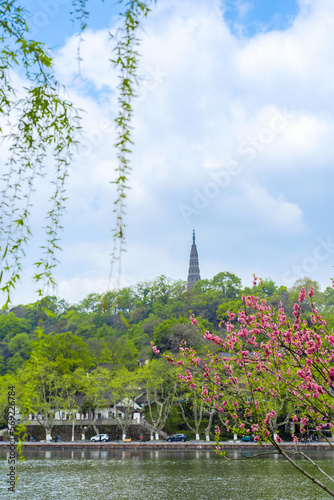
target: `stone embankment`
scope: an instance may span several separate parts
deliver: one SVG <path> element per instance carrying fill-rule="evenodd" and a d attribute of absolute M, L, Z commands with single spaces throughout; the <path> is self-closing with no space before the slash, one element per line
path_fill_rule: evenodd
<path fill-rule="evenodd" d="M 22 445 L 23 450 L 92 450 L 102 450 L 106 451 L 111 450 L 137 450 L 141 449 L 154 450 L 215 450 L 215 443 L 202 441 L 178 442 L 153 441 L 143 442 L 134 441 L 128 442 L 114 442 L 98 443 L 86 441 L 62 442 L 40 442 L 24 442 Z M 228 450 L 241 451 L 263 452 L 267 449 L 270 453 L 275 449 L 271 444 L 259 445 L 255 443 L 227 442 L 222 442 L 221 447 L 222 451 Z M 282 443 L 285 449 L 303 451 L 309 450 L 320 451 L 332 450 L 326 442 L 320 442 L 318 443 L 311 443 L 295 445 L 291 443 Z M 9 442 L 4 441 L 0 443 L 0 449 L 8 448 Z"/>

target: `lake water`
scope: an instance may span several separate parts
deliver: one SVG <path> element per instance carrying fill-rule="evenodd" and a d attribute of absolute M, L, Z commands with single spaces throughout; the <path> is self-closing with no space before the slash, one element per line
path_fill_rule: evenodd
<path fill-rule="evenodd" d="M 5 450 L 0 450 L 0 499 L 39 500 L 193 500 L 322 500 L 330 497 L 304 477 L 282 458 L 277 455 L 245 461 L 226 461 L 210 451 L 153 451 L 149 450 L 109 451 L 25 451 L 26 460 L 19 468 L 19 479 L 15 493 L 7 491 L 5 479 L 8 469 Z M 324 453 L 313 453 L 312 457 L 329 475 L 334 476 L 334 455 L 331 451 Z M 227 457 L 237 456 L 235 452 L 228 452 Z M 312 470 L 311 464 L 307 469 Z"/>

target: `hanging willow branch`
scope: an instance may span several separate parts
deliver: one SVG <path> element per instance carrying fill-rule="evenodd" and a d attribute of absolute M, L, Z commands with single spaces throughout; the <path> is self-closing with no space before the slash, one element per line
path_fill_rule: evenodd
<path fill-rule="evenodd" d="M 55 284 L 54 274 L 59 248 L 59 234 L 62 228 L 61 219 L 66 204 L 66 182 L 73 146 L 76 142 L 76 134 L 79 129 L 79 119 L 71 103 L 61 97 L 61 88 L 53 75 L 51 58 L 43 44 L 30 39 L 25 19 L 25 12 L 15 0 L 7 0 L 0 3 L 0 132 L 8 144 L 10 154 L 7 164 L 7 172 L 1 177 L 0 196 L 0 290 L 5 296 L 4 309 L 10 304 L 11 294 L 20 279 L 25 251 L 32 236 L 30 225 L 31 211 L 37 178 L 47 175 L 54 188 L 50 201 L 50 208 L 46 215 L 46 242 L 41 248 L 41 256 L 35 263 L 36 271 L 34 278 L 39 285 L 37 292 L 43 298 Z M 131 127 L 135 89 L 138 84 L 138 30 L 149 13 L 155 0 L 120 0 L 120 4 L 125 3 L 125 11 L 121 14 L 121 23 L 114 38 L 116 42 L 112 62 L 119 72 L 119 110 L 115 120 L 117 133 L 116 147 L 118 164 L 116 170 L 115 220 L 113 231 L 114 247 L 112 253 L 112 265 L 117 259 L 120 265 L 125 242 L 125 203 L 131 170 L 130 157 L 133 146 Z M 87 9 L 88 0 L 72 0 L 72 19 L 79 21 L 80 33 L 85 30 L 89 13 Z M 27 83 L 25 87 L 13 84 L 13 70 L 23 71 Z M 80 63 L 80 40 L 77 57 Z"/>
<path fill-rule="evenodd" d="M 0 290 L 5 296 L 4 309 L 9 304 L 12 292 L 21 276 L 23 259 L 27 245 L 31 237 L 30 219 L 33 194 L 36 188 L 36 182 L 39 177 L 47 175 L 54 187 L 50 200 L 50 208 L 46 215 L 46 243 L 42 247 L 42 255 L 35 264 L 37 269 L 35 280 L 41 283 L 37 294 L 44 296 L 49 286 L 54 286 L 53 270 L 56 265 L 61 216 L 64 210 L 65 196 L 65 182 L 71 155 L 71 148 L 75 141 L 75 136 L 79 127 L 77 115 L 71 103 L 61 97 L 61 89 L 52 72 L 52 60 L 42 44 L 29 39 L 24 10 L 17 6 L 16 0 L 0 2 L 0 133 L 9 146 L 9 157 L 7 163 L 7 171 L 1 178 L 2 184 L 0 195 Z M 26 81 L 24 86 L 12 84 L 14 70 L 23 73 Z"/>
<path fill-rule="evenodd" d="M 137 49 L 140 42 L 138 31 L 151 9 L 151 5 L 156 3 L 156 0 L 141 1 L 137 0 L 126 1 L 126 11 L 120 15 L 124 19 L 115 36 L 109 35 L 117 41 L 114 50 L 114 57 L 111 61 L 119 73 L 119 81 L 118 114 L 115 120 L 117 133 L 116 145 L 118 164 L 116 170 L 116 178 L 113 182 L 116 186 L 116 199 L 114 203 L 115 225 L 113 229 L 114 246 L 111 257 L 112 265 L 118 260 L 120 271 L 121 261 L 121 255 L 124 250 L 125 240 L 125 224 L 127 190 L 129 189 L 129 176 L 131 171 L 130 156 L 133 146 L 131 121 L 133 116 L 133 101 L 136 96 L 135 90 L 138 85 L 138 68 L 139 54 Z"/>

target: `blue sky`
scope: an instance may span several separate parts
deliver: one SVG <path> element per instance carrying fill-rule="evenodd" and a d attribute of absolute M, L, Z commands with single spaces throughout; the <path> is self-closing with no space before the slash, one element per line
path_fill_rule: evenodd
<path fill-rule="evenodd" d="M 298 1 L 293 0 L 228 0 L 220 2 L 224 13 L 224 17 L 233 33 L 238 35 L 242 34 L 246 37 L 251 37 L 259 33 L 276 29 L 281 30 L 288 28 L 299 11 Z M 78 27 L 77 16 L 73 13 L 72 0 L 52 0 L 46 1 L 26 0 L 21 4 L 30 12 L 30 21 L 29 25 L 33 33 L 38 33 L 38 37 L 50 46 L 54 48 L 62 46 L 65 39 L 73 35 Z M 91 0 L 87 5 L 89 16 L 88 24 L 92 29 L 97 30 L 103 29 L 116 18 L 124 5 L 116 1 Z"/>
<path fill-rule="evenodd" d="M 330 217 L 333 212 L 333 186 L 334 78 L 333 33 L 334 7 L 332 0 L 219 1 L 215 0 L 158 0 L 142 31 L 139 97 L 135 106 L 133 167 L 128 203 L 127 228 L 127 250 L 123 258 L 121 285 L 125 286 L 163 274 L 175 279 L 186 278 L 193 226 L 195 226 L 202 278 L 209 278 L 221 271 L 229 271 L 241 277 L 244 284 L 251 284 L 252 273 L 288 286 L 308 274 L 325 288 L 333 274 L 334 237 Z M 103 292 L 107 285 L 111 239 L 113 190 L 110 184 L 116 163 L 114 150 L 117 76 L 109 61 L 112 48 L 107 31 L 115 29 L 119 5 L 113 2 L 91 1 L 88 5 L 91 15 L 81 48 L 81 78 L 78 78 L 76 25 L 69 21 L 70 0 L 29 1 L 22 3 L 31 12 L 30 25 L 34 37 L 46 43 L 54 51 L 57 79 L 65 84 L 75 105 L 83 109 L 83 141 L 72 166 L 68 189 L 68 207 L 64 222 L 61 261 L 57 271 L 58 295 L 76 303 L 92 291 Z M 28 254 L 26 272 L 14 298 L 15 303 L 35 300 L 32 263 L 43 240 L 41 215 L 44 202 L 39 198 L 32 219 L 34 242 Z"/>
<path fill-rule="evenodd" d="M 232 32 L 239 36 L 249 37 L 256 36 L 256 34 L 273 30 L 284 30 L 290 27 L 299 10 L 298 2 L 294 0 L 257 0 L 253 1 L 233 0 L 229 0 L 222 4 L 225 5 L 225 18 Z"/>

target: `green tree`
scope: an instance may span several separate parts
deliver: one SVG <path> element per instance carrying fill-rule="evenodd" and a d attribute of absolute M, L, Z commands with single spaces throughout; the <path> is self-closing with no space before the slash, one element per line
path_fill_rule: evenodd
<path fill-rule="evenodd" d="M 26 319 L 17 318 L 13 312 L 9 312 L 8 314 L 4 314 L 0 315 L 0 340 L 6 340 L 7 342 L 18 334 L 23 333 L 29 333 L 31 329 L 31 325 Z"/>
<path fill-rule="evenodd" d="M 101 295 L 97 293 L 90 293 L 86 298 L 82 300 L 76 308 L 77 311 L 82 312 L 87 314 L 92 312 L 96 312 L 100 311 L 101 305 Z"/>
<path fill-rule="evenodd" d="M 135 400 L 138 395 L 140 390 L 138 373 L 127 370 L 124 367 L 116 372 L 116 374 L 109 374 L 108 383 L 106 388 L 108 392 L 108 406 L 112 407 L 113 416 L 122 432 L 122 438 L 125 439 L 127 431 L 133 419 L 133 414 L 139 411 L 136 404 Z"/>
<path fill-rule="evenodd" d="M 228 272 L 221 272 L 213 277 L 211 282 L 213 289 L 218 290 L 222 290 L 223 292 L 224 298 L 235 298 L 240 296 L 242 283 L 240 278 L 233 274 Z"/>
<path fill-rule="evenodd" d="M 191 324 L 188 318 L 175 319 L 166 320 L 160 323 L 154 332 L 154 343 L 159 346 L 160 351 L 163 352 L 169 351 L 176 353 L 179 351 L 179 347 L 182 341 L 186 341 L 188 346 L 199 348 L 202 343 L 202 337 L 199 333 L 199 330 Z"/>
<path fill-rule="evenodd" d="M 24 332 L 25 333 L 20 333 L 18 334 L 14 337 L 12 337 L 8 344 L 8 349 L 10 353 L 19 353 L 26 359 L 28 358 L 31 352 L 32 348 L 32 341 L 28 334 Z"/>
<path fill-rule="evenodd" d="M 116 369 L 121 366 L 125 366 L 129 369 L 137 367 L 138 349 L 134 346 L 134 342 L 128 339 L 124 336 L 120 336 L 115 333 L 111 327 L 105 325 L 99 329 L 100 335 L 96 338 L 89 341 L 88 342 L 94 363 L 112 363 Z"/>
<path fill-rule="evenodd" d="M 27 421 L 31 415 L 44 428 L 47 441 L 51 440 L 51 432 L 54 425 L 55 414 L 60 413 L 66 409 L 70 411 L 75 405 L 75 395 L 80 387 L 81 376 L 78 376 L 78 371 L 69 372 L 60 372 L 58 363 L 50 361 L 47 357 L 43 356 L 39 353 L 33 352 L 30 360 L 24 364 L 24 368 L 18 371 L 15 378 L 15 386 L 17 389 L 17 405 L 19 406 L 21 414 L 25 416 Z"/>
<path fill-rule="evenodd" d="M 326 287 L 326 288 L 324 291 L 324 300 L 326 308 L 334 306 L 334 288 L 332 287 Z"/>
<path fill-rule="evenodd" d="M 10 373 L 14 373 L 20 368 L 21 368 L 24 362 L 24 360 L 20 353 L 16 352 L 11 358 L 7 359 L 6 366 L 8 372 Z"/>
<path fill-rule="evenodd" d="M 234 300 L 227 300 L 222 302 L 219 306 L 217 310 L 217 319 L 220 321 L 228 321 L 229 319 L 228 312 L 232 313 L 237 314 L 240 309 L 243 305 L 241 299 L 236 299 Z"/>
<path fill-rule="evenodd" d="M 183 388 L 179 388 L 178 395 L 178 404 L 182 418 L 187 426 L 195 435 L 195 439 L 198 440 L 200 439 L 200 429 L 204 415 L 204 413 L 211 413 L 211 408 L 208 408 L 204 401 L 202 397 L 196 394 L 192 391 L 188 391 Z M 189 410 L 189 416 L 187 410 Z"/>
<path fill-rule="evenodd" d="M 34 349 L 33 354 L 35 353 L 52 364 L 55 369 L 61 374 L 69 374 L 80 368 L 87 371 L 91 364 L 92 363 L 87 344 L 79 337 L 70 332 L 66 332 L 59 334 L 52 334 L 42 337 Z"/>
<path fill-rule="evenodd" d="M 111 375 L 110 371 L 99 366 L 98 368 L 90 372 L 86 378 L 86 381 L 84 391 L 84 401 L 82 411 L 86 412 L 88 409 L 89 419 L 89 424 L 92 425 L 97 435 L 99 432 L 96 424 L 97 410 L 101 410 L 106 408 L 109 406 L 108 395 L 108 385 Z"/>
<path fill-rule="evenodd" d="M 153 360 L 149 365 L 142 368 L 139 374 L 141 384 L 145 392 L 147 404 L 147 409 L 145 413 L 147 422 L 151 433 L 152 440 L 154 432 L 156 439 L 159 439 L 159 433 L 164 427 L 168 418 L 172 408 L 175 403 L 175 396 L 178 383 L 177 372 L 174 367 L 168 365 L 162 360 Z"/>
<path fill-rule="evenodd" d="M 321 309 L 324 303 L 324 297 L 319 283 L 306 276 L 305 277 L 298 279 L 293 285 L 290 289 L 290 291 L 294 300 L 297 300 L 299 292 L 303 286 L 306 290 L 310 290 L 311 287 L 313 287 L 314 291 L 313 301 L 317 308 Z M 310 300 L 307 300 L 303 307 L 308 306 L 308 310 L 310 310 Z"/>

